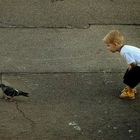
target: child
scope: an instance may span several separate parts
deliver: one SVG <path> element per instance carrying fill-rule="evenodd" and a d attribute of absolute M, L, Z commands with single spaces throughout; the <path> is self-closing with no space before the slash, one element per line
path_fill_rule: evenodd
<path fill-rule="evenodd" d="M 119 52 L 121 56 L 125 59 L 128 65 L 128 69 L 127 69 L 125 74 L 124 77 L 124 81 L 123 81 L 127 86 L 121 91 L 120 98 L 131 99 L 135 99 L 136 90 L 136 86 L 140 81 L 140 49 L 133 46 L 128 45 L 124 45 L 124 36 L 117 30 L 111 30 L 103 39 L 104 43 L 107 45 L 107 49 L 111 51 L 112 53 Z"/>

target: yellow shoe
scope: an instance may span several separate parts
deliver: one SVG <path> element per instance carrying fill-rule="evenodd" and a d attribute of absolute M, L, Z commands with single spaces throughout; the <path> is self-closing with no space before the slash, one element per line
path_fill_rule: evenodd
<path fill-rule="evenodd" d="M 133 99 L 131 100 L 135 99 L 135 92 L 134 91 L 130 92 L 129 91 L 125 91 L 121 93 L 119 97 L 123 99 Z"/>
<path fill-rule="evenodd" d="M 128 88 L 126 86 L 121 92 L 121 93 L 129 91 L 128 90 Z M 137 92 L 136 87 L 135 89 L 134 87 L 133 91 L 136 95 Z"/>

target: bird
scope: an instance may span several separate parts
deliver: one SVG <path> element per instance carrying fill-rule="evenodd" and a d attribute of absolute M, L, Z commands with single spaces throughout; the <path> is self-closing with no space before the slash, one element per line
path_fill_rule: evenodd
<path fill-rule="evenodd" d="M 22 91 L 9 86 L 7 86 L 4 84 L 0 84 L 0 88 L 2 89 L 3 93 L 3 98 L 7 100 L 8 99 L 10 99 L 12 102 L 13 97 L 18 96 L 22 96 L 29 97 L 29 93 L 25 92 Z"/>

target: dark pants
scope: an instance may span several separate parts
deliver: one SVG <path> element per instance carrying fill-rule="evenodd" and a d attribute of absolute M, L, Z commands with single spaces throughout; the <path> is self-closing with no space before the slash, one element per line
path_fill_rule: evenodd
<path fill-rule="evenodd" d="M 123 82 L 128 86 L 131 88 L 137 87 L 136 86 L 140 81 L 140 67 L 138 66 L 137 66 L 135 67 L 131 70 L 129 70 L 127 69 L 125 74 L 123 78 L 125 80 Z"/>

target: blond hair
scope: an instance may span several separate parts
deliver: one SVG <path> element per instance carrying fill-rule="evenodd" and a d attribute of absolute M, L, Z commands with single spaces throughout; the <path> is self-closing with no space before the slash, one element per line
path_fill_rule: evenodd
<path fill-rule="evenodd" d="M 124 37 L 122 33 L 117 30 L 111 30 L 103 39 L 104 43 L 109 44 L 115 44 L 113 43 L 123 44 L 124 42 Z"/>

